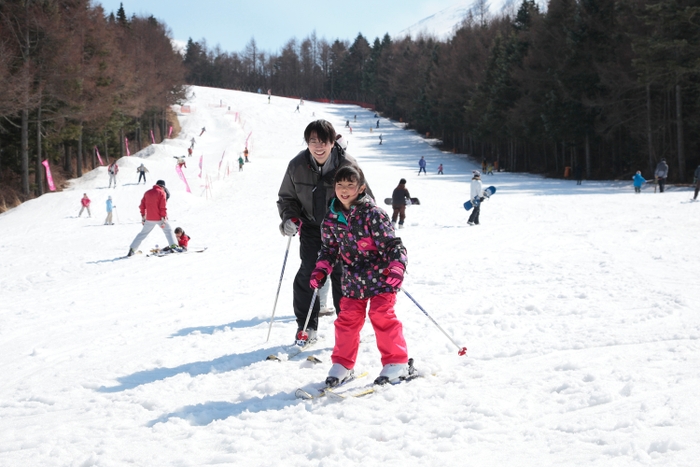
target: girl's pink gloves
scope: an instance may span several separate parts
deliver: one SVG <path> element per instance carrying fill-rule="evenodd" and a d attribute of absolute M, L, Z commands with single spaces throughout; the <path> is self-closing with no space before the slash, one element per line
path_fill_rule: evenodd
<path fill-rule="evenodd" d="M 317 289 L 322 288 L 331 270 L 330 264 L 325 260 L 317 263 L 315 269 L 312 271 L 309 284 L 312 289 Z"/>
<path fill-rule="evenodd" d="M 396 261 L 392 261 L 387 269 L 384 270 L 384 274 L 386 275 L 386 282 L 393 287 L 399 288 L 402 284 L 404 275 L 404 267 L 402 263 Z"/>

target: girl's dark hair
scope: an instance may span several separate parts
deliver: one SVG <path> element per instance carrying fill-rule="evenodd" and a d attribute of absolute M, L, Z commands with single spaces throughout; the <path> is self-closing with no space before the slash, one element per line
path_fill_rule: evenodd
<path fill-rule="evenodd" d="M 355 182 L 360 186 L 364 185 L 365 183 L 364 175 L 362 171 L 359 167 L 352 165 L 348 165 L 342 167 L 337 170 L 334 179 L 334 184 L 343 181 Z"/>
<path fill-rule="evenodd" d="M 175 234 L 180 233 L 184 235 L 185 234 L 183 229 L 181 227 L 177 227 L 174 231 Z"/>
<path fill-rule="evenodd" d="M 324 142 L 335 143 L 336 139 L 336 133 L 332 124 L 326 120 L 320 119 L 308 124 L 304 132 L 304 139 L 308 145 L 311 133 L 315 133 L 318 139 Z"/>

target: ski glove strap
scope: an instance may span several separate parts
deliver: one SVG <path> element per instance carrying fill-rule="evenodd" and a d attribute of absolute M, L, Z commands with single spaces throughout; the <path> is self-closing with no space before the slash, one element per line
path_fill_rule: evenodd
<path fill-rule="evenodd" d="M 316 265 L 315 269 L 312 271 L 309 284 L 312 289 L 318 289 L 324 286 L 326 280 L 332 269 L 327 261 L 319 261 Z"/>
<path fill-rule="evenodd" d="M 402 284 L 404 275 L 404 267 L 402 263 L 396 261 L 392 261 L 387 269 L 384 270 L 384 274 L 386 275 L 386 282 L 391 286 L 396 288 L 400 288 Z"/>
<path fill-rule="evenodd" d="M 283 236 L 293 236 L 297 234 L 299 226 L 298 225 L 298 219 L 294 218 L 290 218 L 282 222 L 279 227 L 280 231 Z"/>

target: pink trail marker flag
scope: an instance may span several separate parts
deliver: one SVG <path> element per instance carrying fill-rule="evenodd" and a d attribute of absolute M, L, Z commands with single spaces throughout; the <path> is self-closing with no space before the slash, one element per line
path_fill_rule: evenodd
<path fill-rule="evenodd" d="M 203 163 L 203 155 L 200 156 L 199 164 L 200 172 L 198 176 L 200 178 L 202 177 Z"/>
<path fill-rule="evenodd" d="M 46 176 L 48 184 L 50 191 L 56 191 L 56 190 L 52 177 L 50 169 L 48 160 L 44 160 L 41 165 L 44 165 L 46 172 Z"/>
<path fill-rule="evenodd" d="M 168 138 L 171 138 L 172 130 L 173 132 L 173 127 L 171 126 L 169 127 Z"/>
<path fill-rule="evenodd" d="M 180 178 L 184 183 L 186 187 L 186 191 L 191 194 L 191 191 L 189 185 L 183 172 L 179 164 L 177 164 L 175 168 Z"/>
<path fill-rule="evenodd" d="M 128 139 L 126 136 L 124 139 L 125 140 L 125 144 L 127 156 L 130 156 L 130 153 Z"/>
<path fill-rule="evenodd" d="M 153 144 L 156 144 L 154 137 L 154 134 L 152 128 L 150 131 L 150 134 L 152 141 Z"/>
<path fill-rule="evenodd" d="M 221 165 L 224 159 L 225 151 L 225 149 L 223 153 L 222 152 L 222 157 L 219 164 L 218 169 L 220 173 L 221 167 Z"/>
<path fill-rule="evenodd" d="M 104 164 L 102 160 L 98 149 L 96 145 L 95 148 L 94 146 L 95 152 L 100 164 L 101 165 L 103 166 Z"/>

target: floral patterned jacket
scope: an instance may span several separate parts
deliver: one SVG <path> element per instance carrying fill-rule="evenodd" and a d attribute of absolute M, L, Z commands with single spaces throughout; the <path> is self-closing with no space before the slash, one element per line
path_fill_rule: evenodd
<path fill-rule="evenodd" d="M 341 260 L 343 264 L 342 286 L 343 296 L 356 299 L 364 299 L 385 293 L 396 293 L 398 289 L 386 283 L 384 272 L 391 262 L 400 262 L 406 269 L 407 261 L 407 253 L 400 238 L 396 237 L 390 218 L 384 210 L 378 207 L 370 196 L 365 194 L 358 198 L 358 204 L 352 206 L 349 212 L 343 210 L 342 205 L 336 197 L 330 201 L 330 208 L 321 226 L 322 245 L 317 262 L 329 268 L 337 260 Z"/>

